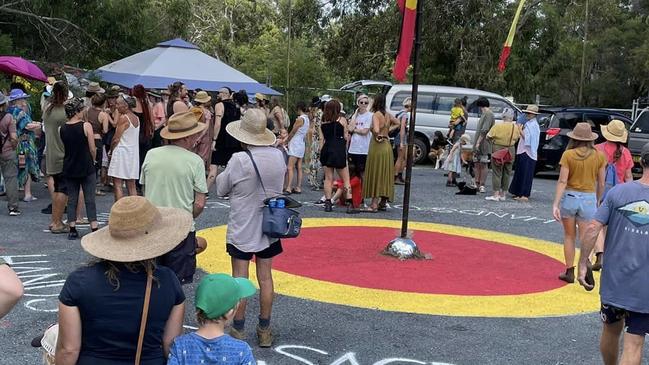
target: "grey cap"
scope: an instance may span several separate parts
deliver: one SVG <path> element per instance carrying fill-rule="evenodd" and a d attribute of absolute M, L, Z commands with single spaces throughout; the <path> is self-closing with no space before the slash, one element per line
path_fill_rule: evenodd
<path fill-rule="evenodd" d="M 0 93 L 0 105 L 6 104 L 8 101 L 8 97 L 6 96 L 1 92 Z"/>

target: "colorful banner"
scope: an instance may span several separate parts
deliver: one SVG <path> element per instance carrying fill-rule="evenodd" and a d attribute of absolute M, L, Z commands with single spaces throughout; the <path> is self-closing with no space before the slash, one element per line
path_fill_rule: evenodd
<path fill-rule="evenodd" d="M 410 64 L 411 54 L 413 46 L 415 33 L 416 11 L 417 0 L 396 0 L 403 17 L 401 34 L 398 51 L 393 70 L 393 77 L 400 82 L 405 81 L 407 70 Z"/>
<path fill-rule="evenodd" d="M 514 19 L 512 23 L 505 43 L 499 60 L 498 69 L 501 74 L 506 68 L 507 61 L 509 57 L 511 52 L 511 48 L 515 35 L 520 16 L 526 0 L 520 0 Z"/>

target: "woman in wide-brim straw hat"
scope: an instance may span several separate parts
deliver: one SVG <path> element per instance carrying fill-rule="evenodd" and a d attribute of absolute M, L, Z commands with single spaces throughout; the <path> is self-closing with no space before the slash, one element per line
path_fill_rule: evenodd
<path fill-rule="evenodd" d="M 216 177 L 217 196 L 230 196 L 230 210 L 226 240 L 226 249 L 231 258 L 233 277 L 248 277 L 249 262 L 255 256 L 257 277 L 260 288 L 260 312 L 257 332 L 260 347 L 271 347 L 273 338 L 270 327 L 274 288 L 271 271 L 273 258 L 282 252 L 281 240 L 268 237 L 262 233 L 263 203 L 266 198 L 281 194 L 286 170 L 286 165 L 283 153 L 273 146 L 276 140 L 274 133 L 266 128 L 267 118 L 263 111 L 258 109 L 250 109 L 243 115 L 242 119 L 228 124 L 226 128 L 227 133 L 242 143 L 244 151 L 233 154 L 225 170 Z M 236 338 L 244 340 L 245 301 L 236 312 L 231 335 Z M 254 168 L 253 159 L 263 182 L 263 188 Z"/>
<path fill-rule="evenodd" d="M 141 354 L 142 364 L 164 365 L 172 339 L 182 333 L 185 297 L 175 274 L 166 267 L 156 266 L 155 259 L 173 249 L 189 232 L 192 222 L 191 214 L 181 209 L 156 207 L 143 197 L 135 196 L 124 198 L 116 202 L 111 209 L 108 226 L 82 237 L 81 248 L 98 259 L 89 265 L 77 269 L 68 276 L 59 297 L 59 335 L 56 353 L 56 364 L 115 364 L 134 363 L 146 293 L 150 290 L 150 301 L 145 327 L 143 348 Z"/>
<path fill-rule="evenodd" d="M 558 278 L 569 283 L 574 283 L 574 266 L 575 246 L 577 231 L 581 240 L 586 224 L 593 219 L 597 209 L 598 203 L 603 195 L 607 162 L 605 156 L 595 148 L 594 141 L 598 138 L 597 134 L 592 132 L 591 126 L 587 123 L 578 123 L 572 132 L 567 133 L 570 140 L 569 144 L 560 161 L 561 169 L 554 200 L 553 209 L 553 215 L 555 219 L 563 224 L 564 232 L 564 254 L 566 270 Z"/>
<path fill-rule="evenodd" d="M 613 120 L 607 125 L 601 125 L 602 136 L 607 140 L 595 147 L 606 156 L 608 165 L 614 167 L 615 172 L 613 175 L 613 169 L 607 167 L 607 172 L 605 180 L 605 188 L 604 195 L 606 195 L 608 189 L 615 185 L 633 181 L 632 169 L 634 166 L 633 158 L 628 148 L 623 145 L 627 143 L 628 137 L 628 132 L 624 123 L 619 120 Z M 593 270 L 598 271 L 601 269 L 606 231 L 606 226 L 600 233 L 594 250 L 595 256 L 595 262 L 593 265 Z"/>

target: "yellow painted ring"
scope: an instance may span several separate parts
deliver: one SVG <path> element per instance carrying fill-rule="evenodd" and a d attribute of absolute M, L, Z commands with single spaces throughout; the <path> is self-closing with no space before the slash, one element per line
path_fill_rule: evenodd
<path fill-rule="evenodd" d="M 479 317 L 540 317 L 572 315 L 593 312 L 599 310 L 599 296 L 596 291 L 586 292 L 579 284 L 567 285 L 547 292 L 515 295 L 481 296 L 414 293 L 364 288 L 318 280 L 287 273 L 277 270 L 272 270 L 276 292 L 285 295 L 322 302 L 378 310 L 437 315 Z M 563 262 L 563 249 L 561 245 L 541 240 L 499 232 L 448 225 L 419 222 L 410 222 L 409 229 L 435 232 L 497 242 L 534 251 Z M 223 225 L 198 231 L 198 235 L 207 239 L 209 245 L 207 251 L 198 256 L 198 266 L 208 272 L 231 272 L 230 259 L 224 249 L 227 226 Z M 400 228 L 402 222 L 389 220 L 373 219 L 308 218 L 303 220 L 303 228 L 316 227 L 349 226 Z M 254 265 L 251 265 L 251 278 L 255 277 Z M 596 273 L 597 283 L 600 276 Z"/>

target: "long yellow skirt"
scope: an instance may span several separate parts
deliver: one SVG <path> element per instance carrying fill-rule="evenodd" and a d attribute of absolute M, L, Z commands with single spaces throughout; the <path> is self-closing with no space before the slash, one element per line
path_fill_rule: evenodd
<path fill-rule="evenodd" d="M 387 197 L 389 201 L 394 201 L 394 164 L 392 148 L 390 143 L 386 140 L 382 142 L 377 142 L 373 137 L 369 148 L 363 182 L 363 194 L 364 198 Z"/>

